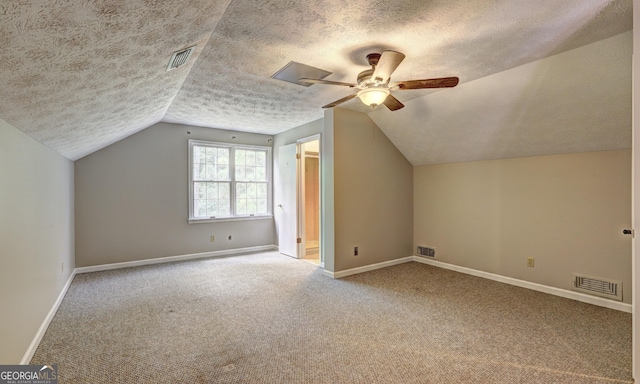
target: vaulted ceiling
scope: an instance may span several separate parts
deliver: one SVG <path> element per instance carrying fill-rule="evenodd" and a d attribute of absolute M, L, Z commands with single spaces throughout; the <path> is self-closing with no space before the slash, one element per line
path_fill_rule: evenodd
<path fill-rule="evenodd" d="M 461 83 L 454 89 L 398 91 L 393 94 L 407 106 L 393 113 L 381 107 L 371 111 L 355 98 L 341 106 L 368 113 L 414 165 L 608 149 L 627 148 L 631 146 L 631 56 L 632 0 L 480 0 L 472 1 L 426 0 L 373 1 L 357 0 L 164 0 L 54 1 L 26 0 L 0 1 L 0 117 L 73 161 L 161 121 L 270 134 L 275 134 L 323 117 L 321 106 L 350 94 L 350 88 L 321 85 L 306 87 L 270 78 L 291 60 L 333 72 L 327 80 L 354 82 L 358 73 L 368 68 L 365 55 L 390 48 L 404 53 L 406 58 L 391 78 L 397 80 L 458 76 Z M 186 65 L 171 71 L 165 71 L 172 52 L 194 45 L 198 46 Z"/>

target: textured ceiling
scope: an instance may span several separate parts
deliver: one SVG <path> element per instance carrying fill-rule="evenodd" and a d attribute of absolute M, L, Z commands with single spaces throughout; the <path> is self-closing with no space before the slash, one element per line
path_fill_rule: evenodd
<path fill-rule="evenodd" d="M 79 158 L 160 121 L 274 134 L 323 117 L 321 106 L 351 93 L 348 88 L 317 85 L 305 87 L 276 80 L 269 77 L 292 60 L 334 72 L 326 79 L 353 82 L 360 71 L 366 69 L 365 54 L 388 48 L 404 52 L 407 57 L 392 77 L 392 81 L 458 75 L 460 86 L 442 91 L 404 91 L 394 93 L 407 107 L 394 113 L 381 109 L 369 114 L 413 164 L 422 164 L 630 147 L 631 90 L 630 85 L 631 42 L 629 32 L 632 28 L 632 0 L 480 0 L 472 1 L 428 0 L 374 2 L 362 0 L 224 0 L 140 0 L 80 1 L 0 0 L 0 117 L 69 158 Z M 199 46 L 187 65 L 174 71 L 164 72 L 172 52 L 195 44 Z M 343 107 L 368 111 L 357 99 Z"/>

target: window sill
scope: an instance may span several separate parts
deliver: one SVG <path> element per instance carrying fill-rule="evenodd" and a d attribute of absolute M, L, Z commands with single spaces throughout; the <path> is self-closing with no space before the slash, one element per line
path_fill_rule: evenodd
<path fill-rule="evenodd" d="M 217 218 L 189 219 L 188 222 L 189 224 L 210 223 L 224 222 L 237 221 L 244 221 L 261 220 L 272 219 L 273 215 L 270 214 L 268 215 L 250 216 L 232 217 Z"/>

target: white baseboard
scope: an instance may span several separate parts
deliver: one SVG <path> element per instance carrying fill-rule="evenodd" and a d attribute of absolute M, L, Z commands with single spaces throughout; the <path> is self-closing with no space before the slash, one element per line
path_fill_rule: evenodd
<path fill-rule="evenodd" d="M 84 273 L 111 270 L 116 269 L 139 266 L 165 263 L 213 257 L 218 257 L 266 251 L 272 251 L 276 249 L 274 245 L 267 245 L 265 246 L 261 246 L 238 248 L 226 250 L 214 251 L 200 253 L 156 258 L 124 262 L 84 267 L 79 267 L 75 269 L 75 273 Z"/>
<path fill-rule="evenodd" d="M 623 303 L 576 292 L 544 285 L 527 281 L 490 273 L 473 269 L 433 260 L 418 256 L 414 256 L 413 261 L 437 267 L 467 274 L 491 280 L 558 296 L 578 301 L 628 313 L 632 313 L 632 305 Z"/>
<path fill-rule="evenodd" d="M 22 358 L 19 364 L 22 365 L 27 365 L 31 360 L 50 323 L 53 319 L 76 274 L 75 269 L 69 277 L 58 296 L 52 307 L 39 328 L 36 334 Z"/>
<path fill-rule="evenodd" d="M 414 261 L 413 255 L 407 257 L 401 258 L 378 263 L 351 269 L 334 272 L 324 270 L 323 273 L 327 276 L 334 278 L 340 278 L 352 275 L 370 271 L 383 268 L 392 266 L 404 263 Z"/>

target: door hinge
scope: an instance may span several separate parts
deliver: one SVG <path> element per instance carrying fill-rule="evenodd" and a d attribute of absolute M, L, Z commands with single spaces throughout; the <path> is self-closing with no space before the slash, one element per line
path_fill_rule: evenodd
<path fill-rule="evenodd" d="M 301 154 L 297 153 L 296 155 L 296 159 L 301 159 Z"/>
<path fill-rule="evenodd" d="M 299 236 L 296 241 L 298 244 L 302 243 L 302 240 Z"/>

